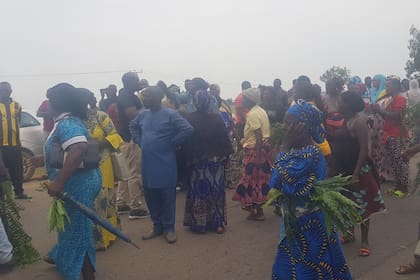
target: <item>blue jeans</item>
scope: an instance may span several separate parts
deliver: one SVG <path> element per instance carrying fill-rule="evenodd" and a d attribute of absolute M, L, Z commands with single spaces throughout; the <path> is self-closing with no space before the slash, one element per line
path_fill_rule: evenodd
<path fill-rule="evenodd" d="M 174 232 L 175 228 L 175 220 L 176 198 L 176 188 L 148 188 L 144 187 L 144 193 L 145 199 L 152 219 L 154 228 L 154 232 L 161 233 Z"/>
<path fill-rule="evenodd" d="M 7 237 L 1 218 L 0 219 L 0 264 L 4 264 L 9 262 L 11 261 L 13 256 L 12 253 L 13 248 Z"/>

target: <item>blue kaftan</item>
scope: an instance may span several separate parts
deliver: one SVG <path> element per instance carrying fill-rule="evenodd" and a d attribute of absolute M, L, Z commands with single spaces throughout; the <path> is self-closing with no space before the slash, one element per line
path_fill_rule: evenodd
<path fill-rule="evenodd" d="M 96 270 L 95 248 L 93 236 L 93 225 L 91 221 L 77 209 L 70 205 L 65 204 L 65 208 L 71 220 L 71 224 L 66 224 L 64 232 L 58 234 L 58 243 L 48 255 L 55 261 L 57 267 L 67 280 L 77 280 L 81 279 L 81 271 L 86 256 L 88 256 L 92 265 Z M 65 151 L 70 145 L 87 141 L 89 134 L 82 121 L 78 118 L 68 115 L 64 115 L 56 121 L 55 126 L 45 144 L 45 151 L 46 165 L 49 179 L 53 181 L 58 174 L 59 170 L 50 167 L 48 160 L 54 139 L 57 139 Z M 99 169 L 89 169 L 91 170 L 80 169 L 73 174 L 66 182 L 64 186 L 64 192 L 66 192 L 75 199 L 88 207 L 93 208 L 93 203 L 101 188 L 101 177 Z"/>

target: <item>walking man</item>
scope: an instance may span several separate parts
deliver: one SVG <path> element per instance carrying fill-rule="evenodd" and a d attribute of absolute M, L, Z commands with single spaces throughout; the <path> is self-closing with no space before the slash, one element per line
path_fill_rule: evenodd
<path fill-rule="evenodd" d="M 11 95 L 12 91 L 11 86 L 8 82 L 0 82 L 0 138 L 0 149 L 2 153 L 5 165 L 9 172 L 14 189 L 16 199 L 30 199 L 30 197 L 24 194 L 23 185 L 23 172 L 22 151 L 19 133 L 19 124 L 21 116 L 21 106 L 16 102 L 12 100 Z"/>
<path fill-rule="evenodd" d="M 166 108 L 162 108 L 161 102 L 165 94 L 164 90 L 156 86 L 147 88 L 144 92 L 144 104 L 147 109 L 139 114 L 130 124 L 130 129 L 134 142 L 140 145 L 142 152 L 142 161 L 146 163 L 142 167 L 143 187 L 146 200 L 151 216 L 153 223 L 153 229 L 151 233 L 143 237 L 143 240 L 151 239 L 164 234 L 168 243 L 174 243 L 177 239 L 175 232 L 175 211 L 177 172 L 177 165 L 175 151 L 175 147 L 184 142 L 193 132 L 192 126 L 174 110 Z"/>

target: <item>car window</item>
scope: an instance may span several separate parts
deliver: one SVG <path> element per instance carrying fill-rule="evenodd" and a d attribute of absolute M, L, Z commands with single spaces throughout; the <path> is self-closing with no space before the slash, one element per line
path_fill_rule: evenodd
<path fill-rule="evenodd" d="M 22 112 L 21 114 L 20 127 L 22 128 L 27 127 L 36 126 L 40 125 L 40 122 L 30 114 L 26 112 Z"/>

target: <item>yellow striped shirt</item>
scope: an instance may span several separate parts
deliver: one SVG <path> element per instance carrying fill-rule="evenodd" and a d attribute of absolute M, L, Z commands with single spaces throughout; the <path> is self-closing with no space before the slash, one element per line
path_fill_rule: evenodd
<path fill-rule="evenodd" d="M 20 105 L 16 102 L 11 102 L 6 104 L 4 103 L 0 103 L 0 126 L 1 136 L 0 138 L 1 142 L 1 146 L 12 146 L 10 147 L 20 146 L 19 124 L 21 113 L 21 109 Z"/>

